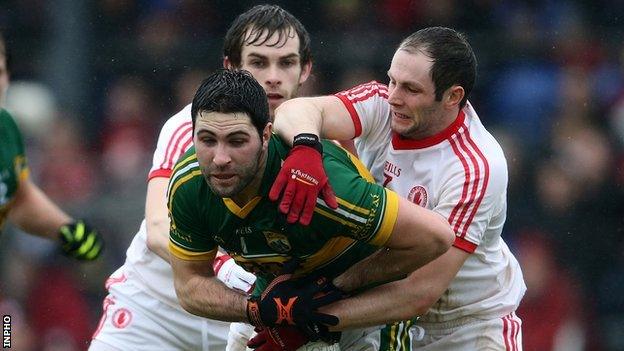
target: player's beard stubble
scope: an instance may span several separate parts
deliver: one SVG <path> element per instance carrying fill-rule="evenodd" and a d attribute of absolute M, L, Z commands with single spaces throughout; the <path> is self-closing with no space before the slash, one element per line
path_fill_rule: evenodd
<path fill-rule="evenodd" d="M 261 162 L 263 155 L 263 149 L 261 145 L 255 154 L 249 158 L 249 162 L 236 166 L 229 165 L 224 167 L 214 166 L 214 164 L 204 165 L 199 164 L 203 176 L 211 190 L 218 196 L 222 198 L 231 198 L 240 193 L 257 177 L 262 177 Z M 231 173 L 235 175 L 229 184 L 221 182 L 211 175 L 217 173 L 225 173 L 223 172 Z"/>

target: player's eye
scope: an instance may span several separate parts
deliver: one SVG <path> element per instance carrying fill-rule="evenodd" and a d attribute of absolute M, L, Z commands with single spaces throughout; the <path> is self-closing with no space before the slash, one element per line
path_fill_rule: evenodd
<path fill-rule="evenodd" d="M 207 146 L 214 146 L 216 144 L 216 140 L 211 138 L 203 138 L 199 140 L 201 143 Z"/>
<path fill-rule="evenodd" d="M 420 90 L 419 89 L 408 86 L 407 85 L 406 90 L 410 93 L 415 94 L 420 92 Z"/>
<path fill-rule="evenodd" d="M 246 142 L 246 140 L 244 139 L 232 139 L 228 142 L 230 142 L 230 144 L 236 147 L 239 147 L 245 144 Z"/>
<path fill-rule="evenodd" d="M 265 62 L 260 60 L 253 60 L 250 62 L 250 66 L 257 68 L 261 68 L 265 66 Z"/>
<path fill-rule="evenodd" d="M 295 65 L 297 63 L 293 60 L 284 60 L 286 61 L 281 61 L 280 63 L 282 67 L 289 68 Z"/>

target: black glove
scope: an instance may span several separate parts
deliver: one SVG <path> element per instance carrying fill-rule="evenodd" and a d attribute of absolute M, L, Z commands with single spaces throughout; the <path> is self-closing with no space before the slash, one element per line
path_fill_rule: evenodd
<path fill-rule="evenodd" d="M 291 280 L 292 274 L 297 265 L 288 261 L 280 274 L 269 284 L 260 297 L 252 297 L 247 300 L 247 315 L 251 325 L 263 327 L 280 325 L 281 326 L 289 325 L 298 327 L 305 330 L 312 326 L 321 324 L 330 325 L 337 325 L 339 321 L 335 316 L 315 311 L 320 307 L 338 300 L 343 296 L 334 289 L 329 289 L 331 282 L 325 278 L 320 278 L 312 280 L 306 280 L 304 285 L 301 281 Z"/>
<path fill-rule="evenodd" d="M 310 341 L 318 341 L 320 340 L 329 344 L 338 343 L 341 337 L 341 332 L 329 331 L 328 325 L 338 325 L 339 319 L 334 316 L 336 323 L 334 324 L 328 324 L 312 323 L 300 327 L 302 331 L 306 334 Z M 321 292 L 323 294 L 330 294 L 333 296 L 339 296 L 338 300 L 346 298 L 350 295 L 337 288 L 329 279 Z M 317 284 L 314 280 L 306 280 L 307 284 L 313 286 Z M 315 279 L 326 279 L 322 277 L 318 277 Z M 307 288 L 303 287 L 301 288 L 305 289 Z M 327 303 L 334 302 L 332 301 Z"/>
<path fill-rule="evenodd" d="M 62 243 L 61 248 L 65 255 L 81 260 L 89 261 L 97 259 L 103 250 L 103 241 L 98 232 L 90 227 L 81 220 L 80 220 L 59 227 L 59 235 Z"/>

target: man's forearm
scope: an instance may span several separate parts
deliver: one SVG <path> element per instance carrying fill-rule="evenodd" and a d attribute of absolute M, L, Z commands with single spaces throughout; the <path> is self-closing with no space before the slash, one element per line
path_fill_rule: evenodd
<path fill-rule="evenodd" d="M 460 249 L 453 247 L 444 254 L 430 263 L 413 272 L 406 278 L 381 285 L 365 291 L 355 296 L 321 307 L 318 311 L 337 316 L 340 321 L 335 330 L 340 330 L 385 324 L 418 316 L 424 315 L 448 288 L 451 282 L 470 254 Z"/>
<path fill-rule="evenodd" d="M 147 247 L 165 261 L 169 262 L 169 251 L 168 247 L 169 243 L 169 218 L 167 217 L 160 219 L 149 218 L 145 217 L 145 223 L 147 234 Z"/>
<path fill-rule="evenodd" d="M 419 256 L 410 249 L 391 249 L 383 248 L 352 266 L 333 280 L 334 285 L 345 292 L 349 292 L 368 285 L 379 282 L 385 282 L 401 278 L 412 272 L 415 268 L 415 259 Z"/>
<path fill-rule="evenodd" d="M 154 178 L 149 181 L 147 191 L 145 207 L 146 238 L 146 243 L 149 249 L 167 262 L 170 262 L 168 246 L 169 242 L 169 222 L 168 211 L 166 203 L 166 193 L 169 178 Z"/>
<path fill-rule="evenodd" d="M 43 237 L 47 237 L 54 240 L 60 239 L 58 231 L 59 227 L 72 221 L 72 218 L 55 204 L 44 194 L 42 190 L 29 180 L 25 180 L 20 186 L 13 204 L 9 212 L 9 219 L 21 229 L 29 233 Z"/>
<path fill-rule="evenodd" d="M 197 276 L 191 278 L 183 284 L 179 284 L 176 280 L 176 291 L 179 300 L 183 308 L 190 313 L 203 317 L 218 320 L 232 322 L 248 322 L 246 310 L 247 302 L 247 295 L 229 288 L 215 277 L 203 277 Z"/>
<path fill-rule="evenodd" d="M 405 279 L 384 284 L 352 297 L 338 301 L 320 308 L 320 312 L 337 316 L 339 319 L 339 325 L 329 328 L 332 330 L 345 330 L 357 328 L 361 328 L 390 323 L 411 318 L 425 313 L 428 308 L 426 299 L 417 299 L 418 293 L 421 289 L 407 286 L 408 285 L 417 284 L 407 278 Z"/>

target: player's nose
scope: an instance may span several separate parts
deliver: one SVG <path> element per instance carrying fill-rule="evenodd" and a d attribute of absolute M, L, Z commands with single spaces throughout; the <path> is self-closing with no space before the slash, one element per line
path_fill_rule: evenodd
<path fill-rule="evenodd" d="M 281 85 L 282 79 L 281 77 L 282 73 L 280 69 L 275 65 L 272 65 L 268 68 L 267 73 L 266 80 L 265 80 L 267 85 L 272 86 L 277 86 Z"/>

